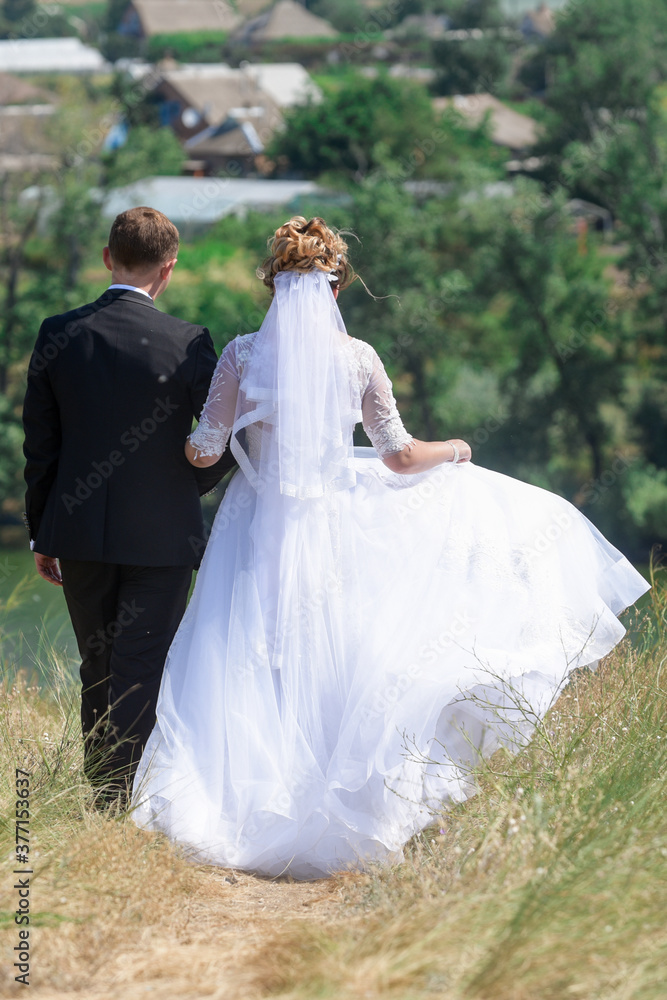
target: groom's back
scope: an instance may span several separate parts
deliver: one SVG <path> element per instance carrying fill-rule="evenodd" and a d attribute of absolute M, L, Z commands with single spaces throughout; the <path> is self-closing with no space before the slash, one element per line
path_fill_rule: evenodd
<path fill-rule="evenodd" d="M 217 359 L 208 331 L 161 313 L 149 297 L 137 291 L 114 289 L 105 293 L 96 303 L 44 321 L 31 363 L 25 409 L 28 469 L 28 505 L 30 509 L 31 471 L 34 475 L 36 509 L 43 503 L 37 537 L 36 550 L 64 558 L 147 565 L 190 565 L 196 559 L 188 538 L 201 535 L 201 513 L 196 476 L 182 449 L 194 417 L 199 415 Z M 50 451 L 58 453 L 52 477 L 43 474 Z M 47 486 L 48 496 L 37 496 Z"/>

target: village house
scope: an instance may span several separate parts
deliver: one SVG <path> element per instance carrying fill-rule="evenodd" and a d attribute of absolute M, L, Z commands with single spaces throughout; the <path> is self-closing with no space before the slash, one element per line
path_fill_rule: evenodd
<path fill-rule="evenodd" d="M 244 19 L 232 5 L 222 0 L 132 0 L 127 9 L 118 28 L 119 33 L 145 40 L 157 35 L 204 32 L 226 33 L 238 27 Z"/>
<path fill-rule="evenodd" d="M 321 94 L 303 67 L 297 63 L 274 64 L 244 64 L 238 70 L 222 64 L 184 66 L 163 71 L 160 80 L 151 96 L 157 99 L 162 124 L 171 127 L 183 143 L 190 158 L 185 170 L 197 174 L 210 174 L 231 169 L 242 175 L 264 167 L 263 152 L 276 131 L 283 127 L 283 113 L 285 109 L 308 100 L 321 100 Z"/>
<path fill-rule="evenodd" d="M 302 199 L 314 198 L 322 192 L 313 181 L 248 179 L 229 178 L 158 177 L 144 179 L 109 192 L 103 204 L 103 214 L 110 220 L 127 208 L 149 204 L 167 215 L 187 237 L 206 229 L 225 216 L 232 214 L 243 217 L 249 210 L 267 212 L 282 208 L 286 213 L 299 211 Z"/>
<path fill-rule="evenodd" d="M 61 38 L 31 39 L 12 39 L 0 41 L 0 72 L 34 74 L 58 73 L 75 74 L 91 74 L 111 72 L 111 67 L 97 49 L 84 45 L 79 38 Z"/>
<path fill-rule="evenodd" d="M 280 0 L 257 17 L 246 22 L 232 37 L 235 42 L 252 46 L 283 39 L 314 38 L 334 38 L 339 36 L 337 30 L 325 19 L 313 14 L 295 0 Z"/>
<path fill-rule="evenodd" d="M 462 115 L 473 126 L 479 126 L 487 115 L 489 115 L 490 135 L 494 143 L 506 148 L 516 155 L 525 152 L 537 143 L 539 126 L 536 120 L 509 107 L 490 94 L 475 94 L 433 98 L 433 105 L 436 110 L 443 111 L 452 108 Z"/>

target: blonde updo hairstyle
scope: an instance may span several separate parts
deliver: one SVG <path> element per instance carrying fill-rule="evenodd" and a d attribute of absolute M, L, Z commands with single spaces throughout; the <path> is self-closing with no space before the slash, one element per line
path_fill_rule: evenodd
<path fill-rule="evenodd" d="M 315 269 L 335 274 L 338 280 L 333 286 L 343 289 L 347 287 L 355 280 L 356 276 L 347 258 L 348 245 L 339 232 L 327 226 L 323 219 L 317 217 L 307 220 L 301 216 L 295 216 L 276 230 L 275 235 L 268 240 L 269 256 L 257 273 L 267 287 L 274 293 L 274 276 L 281 271 L 293 271 L 305 273 Z"/>

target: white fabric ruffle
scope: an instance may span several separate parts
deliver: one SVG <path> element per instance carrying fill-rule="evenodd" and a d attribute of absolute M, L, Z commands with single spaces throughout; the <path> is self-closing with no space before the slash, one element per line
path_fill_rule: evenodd
<path fill-rule="evenodd" d="M 190 605 L 169 654 L 158 705 L 158 721 L 142 759 L 134 787 L 134 821 L 184 844 L 195 860 L 273 875 L 288 872 L 298 878 L 315 877 L 372 860 L 397 860 L 407 839 L 430 821 L 435 809 L 471 794 L 470 768 L 501 744 L 515 748 L 524 744 L 576 666 L 592 663 L 609 652 L 625 633 L 617 615 L 648 589 L 648 584 L 579 511 L 557 495 L 472 465 L 444 465 L 429 473 L 408 477 L 391 474 L 371 449 L 356 449 L 356 487 L 304 502 L 270 490 L 260 497 L 238 471 L 220 507 Z M 254 530 L 261 503 L 263 531 Z"/>

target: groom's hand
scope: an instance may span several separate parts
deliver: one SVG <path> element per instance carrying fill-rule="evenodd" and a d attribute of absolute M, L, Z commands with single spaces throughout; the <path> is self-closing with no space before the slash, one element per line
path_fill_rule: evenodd
<path fill-rule="evenodd" d="M 46 581 L 57 586 L 62 586 L 62 576 L 57 558 L 48 557 L 34 552 L 36 567 L 39 574 Z"/>

